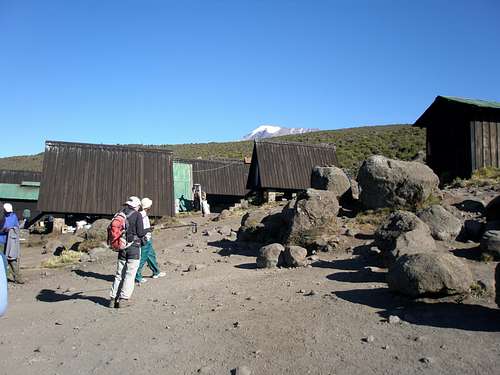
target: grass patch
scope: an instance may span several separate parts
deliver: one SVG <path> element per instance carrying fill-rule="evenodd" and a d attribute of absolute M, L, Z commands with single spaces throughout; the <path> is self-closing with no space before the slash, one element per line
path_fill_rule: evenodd
<path fill-rule="evenodd" d="M 375 226 L 379 226 L 382 222 L 393 210 L 390 208 L 382 208 L 384 209 L 369 210 L 358 213 L 355 219 L 358 224 L 369 224 Z"/>
<path fill-rule="evenodd" d="M 450 186 L 455 188 L 460 187 L 480 187 L 500 185 L 500 168 L 490 167 L 486 167 L 475 170 L 470 179 L 464 179 L 458 178 L 454 179 Z"/>
<path fill-rule="evenodd" d="M 41 263 L 41 267 L 46 268 L 57 268 L 66 266 L 66 265 L 78 263 L 80 261 L 81 253 L 76 251 L 68 250 L 63 250 L 60 256 L 52 256 L 46 260 Z"/>

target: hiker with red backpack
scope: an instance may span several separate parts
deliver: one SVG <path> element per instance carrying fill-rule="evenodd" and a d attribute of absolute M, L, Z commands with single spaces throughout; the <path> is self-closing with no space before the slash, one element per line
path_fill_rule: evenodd
<path fill-rule="evenodd" d="M 124 208 L 114 216 L 108 228 L 108 244 L 113 250 L 118 252 L 118 257 L 117 268 L 114 282 L 112 286 L 110 294 L 109 307 L 116 307 L 121 308 L 130 306 L 130 299 L 134 289 L 134 281 L 140 260 L 141 250 L 141 242 L 146 233 L 143 226 L 143 220 L 139 210 L 141 206 L 141 202 L 138 197 L 132 196 L 127 201 Z M 119 290 L 120 284 L 122 284 L 121 290 Z"/>

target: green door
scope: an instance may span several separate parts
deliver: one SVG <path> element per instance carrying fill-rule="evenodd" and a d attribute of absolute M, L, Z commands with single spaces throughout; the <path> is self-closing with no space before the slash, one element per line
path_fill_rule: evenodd
<path fill-rule="evenodd" d="M 174 188 L 174 197 L 178 203 L 179 211 L 182 212 L 186 211 L 191 210 L 192 194 L 192 165 L 187 163 L 173 162 Z"/>

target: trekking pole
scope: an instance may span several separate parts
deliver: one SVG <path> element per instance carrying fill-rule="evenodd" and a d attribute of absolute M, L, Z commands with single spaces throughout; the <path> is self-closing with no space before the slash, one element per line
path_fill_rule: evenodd
<path fill-rule="evenodd" d="M 192 222 L 189 224 L 174 226 L 163 227 L 163 229 L 171 229 L 187 227 L 191 227 L 191 232 L 193 233 L 197 233 L 197 224 L 196 222 Z"/>

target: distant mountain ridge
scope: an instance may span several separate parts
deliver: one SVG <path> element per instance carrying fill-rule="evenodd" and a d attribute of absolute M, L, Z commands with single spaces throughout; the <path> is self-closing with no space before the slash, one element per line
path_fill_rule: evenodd
<path fill-rule="evenodd" d="M 272 125 L 262 125 L 253 130 L 252 132 L 244 136 L 242 140 L 252 140 L 268 138 L 280 136 L 301 134 L 318 131 L 321 129 L 299 128 L 289 128 Z"/>
<path fill-rule="evenodd" d="M 378 154 L 393 158 L 404 160 L 411 160 L 418 152 L 425 149 L 425 130 L 405 124 L 399 125 L 382 125 L 319 131 L 300 134 L 285 135 L 277 138 L 281 141 L 300 142 L 311 144 L 322 143 L 334 144 L 337 148 L 337 155 L 340 167 L 348 169 L 354 173 L 368 156 Z M 155 145 L 155 147 L 164 147 L 172 150 L 175 158 L 190 159 L 200 157 L 204 159 L 217 158 L 230 158 L 243 159 L 243 157 L 252 155 L 253 141 L 236 141 L 234 142 L 216 142 L 192 144 L 164 145 Z M 43 153 L 40 154 L 0 158 L 0 169 L 11 169 L 41 171 L 43 163 Z"/>

